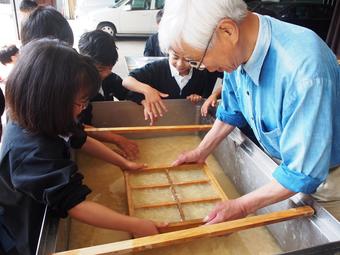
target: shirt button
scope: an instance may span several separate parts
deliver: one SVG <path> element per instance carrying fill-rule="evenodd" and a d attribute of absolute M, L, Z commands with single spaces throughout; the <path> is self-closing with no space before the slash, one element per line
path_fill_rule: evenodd
<path fill-rule="evenodd" d="M 242 67 L 241 69 L 241 74 L 244 75 L 245 73 L 244 69 Z"/>
<path fill-rule="evenodd" d="M 246 91 L 246 93 L 249 97 L 250 94 L 249 91 Z"/>

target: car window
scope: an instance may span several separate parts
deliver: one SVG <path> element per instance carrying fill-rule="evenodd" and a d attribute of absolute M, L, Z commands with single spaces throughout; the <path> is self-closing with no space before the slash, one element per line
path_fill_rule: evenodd
<path fill-rule="evenodd" d="M 155 7 L 157 9 L 163 9 L 165 0 L 156 0 Z"/>
<path fill-rule="evenodd" d="M 132 0 L 131 9 L 134 10 L 148 10 L 150 9 L 151 1 L 152 0 Z"/>

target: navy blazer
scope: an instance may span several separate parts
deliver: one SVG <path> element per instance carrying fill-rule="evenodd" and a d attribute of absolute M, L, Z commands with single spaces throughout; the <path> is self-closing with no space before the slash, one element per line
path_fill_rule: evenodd
<path fill-rule="evenodd" d="M 3 250 L 8 251 L 14 247 L 19 254 L 35 254 L 44 212 L 46 205 L 57 217 L 66 217 L 68 210 L 83 201 L 90 192 L 90 189 L 82 183 L 83 176 L 78 172 L 78 168 L 75 162 L 70 159 L 69 144 L 62 138 L 58 136 L 54 137 L 49 137 L 39 134 L 32 134 L 23 129 L 19 125 L 10 122 L 6 127 L 3 140 L 0 156 L 0 205 L 1 209 L 0 222 L 0 244 Z M 82 145 L 76 142 L 76 147 Z"/>

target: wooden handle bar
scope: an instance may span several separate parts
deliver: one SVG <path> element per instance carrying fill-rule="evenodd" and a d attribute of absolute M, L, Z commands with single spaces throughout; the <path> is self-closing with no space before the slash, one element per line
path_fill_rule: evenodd
<path fill-rule="evenodd" d="M 167 126 L 152 126 L 130 127 L 118 127 L 96 128 L 85 128 L 86 133 L 87 132 L 98 132 L 109 131 L 115 133 L 128 133 L 149 132 L 164 132 L 171 131 L 169 132 L 180 131 L 207 131 L 211 129 L 212 125 L 208 124 L 210 125 L 189 125 Z"/>
<path fill-rule="evenodd" d="M 57 253 L 54 255 L 73 255 L 116 254 L 125 254 L 130 252 L 134 252 L 177 244 L 194 240 L 205 237 L 211 237 L 224 235 L 247 229 L 297 218 L 302 217 L 310 216 L 314 214 L 314 210 L 309 206 L 300 207 L 261 215 L 253 216 L 237 220 L 220 223 L 212 225 L 205 225 L 189 229 L 160 234 L 156 235 L 117 242 L 108 244 L 100 245 Z"/>

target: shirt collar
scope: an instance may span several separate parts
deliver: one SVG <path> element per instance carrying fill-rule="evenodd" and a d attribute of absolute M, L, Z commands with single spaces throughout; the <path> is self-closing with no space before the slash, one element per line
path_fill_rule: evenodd
<path fill-rule="evenodd" d="M 256 85 L 259 85 L 259 80 L 262 67 L 266 56 L 270 46 L 271 38 L 271 31 L 267 18 L 261 15 L 254 13 L 255 14 L 256 14 L 259 19 L 259 31 L 255 47 L 253 52 L 247 63 L 243 65 L 243 69 L 245 70 L 252 80 Z"/>
<path fill-rule="evenodd" d="M 188 74 L 184 76 L 179 75 L 179 73 L 175 67 L 171 65 L 170 61 L 169 63 L 171 74 L 172 77 L 181 79 L 188 78 L 190 80 L 192 76 L 193 70 L 193 68 L 191 68 Z"/>

